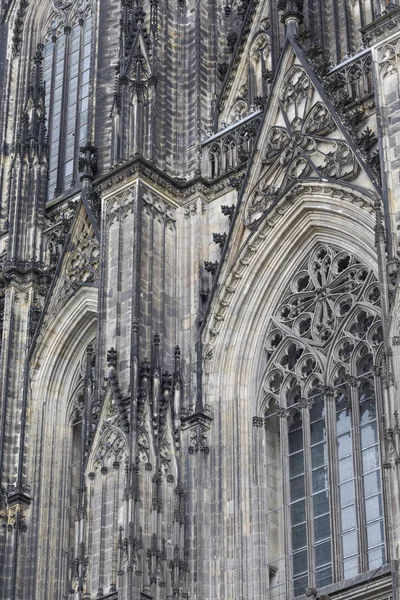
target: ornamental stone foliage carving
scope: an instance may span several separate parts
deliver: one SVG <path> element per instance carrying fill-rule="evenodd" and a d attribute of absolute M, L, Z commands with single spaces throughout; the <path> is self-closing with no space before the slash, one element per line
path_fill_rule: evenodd
<path fill-rule="evenodd" d="M 284 79 L 279 99 L 280 113 L 278 123 L 269 130 L 262 151 L 264 169 L 261 177 L 250 193 L 246 209 L 246 225 L 252 224 L 283 194 L 293 182 L 304 179 L 328 179 L 351 180 L 357 176 L 359 169 L 358 163 L 352 151 L 345 141 L 339 138 L 333 118 L 325 105 L 316 98 L 316 91 L 303 68 L 296 65 L 290 69 Z"/>
<path fill-rule="evenodd" d="M 75 287 L 81 284 L 88 283 L 92 283 L 97 282 L 99 261 L 99 245 L 87 220 L 82 226 L 78 236 L 75 250 L 71 253 L 66 266 L 66 277 L 71 286 Z"/>
<path fill-rule="evenodd" d="M 378 281 L 370 269 L 351 253 L 326 244 L 318 244 L 303 263 L 288 287 L 282 301 L 272 317 L 266 340 L 266 368 L 263 386 L 267 405 L 274 401 L 278 406 L 283 402 L 283 408 L 290 412 L 293 405 L 297 408 L 309 406 L 310 400 L 317 388 L 328 396 L 332 386 L 338 386 L 344 381 L 351 382 L 353 376 L 371 372 L 378 361 L 378 355 L 383 339 L 380 311 L 380 293 Z M 281 410 L 282 416 L 287 413 Z"/>
<path fill-rule="evenodd" d="M 70 243 L 70 251 L 65 258 L 64 277 L 64 281 L 60 290 L 57 294 L 57 298 L 56 303 L 53 309 L 55 315 L 80 286 L 86 284 L 97 284 L 98 279 L 99 259 L 99 245 L 94 233 L 86 213 L 77 226 L 73 242 Z"/>

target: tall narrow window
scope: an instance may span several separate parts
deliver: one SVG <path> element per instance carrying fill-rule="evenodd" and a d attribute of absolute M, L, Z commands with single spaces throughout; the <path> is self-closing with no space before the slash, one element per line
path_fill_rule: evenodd
<path fill-rule="evenodd" d="M 44 77 L 46 93 L 45 98 L 49 144 L 49 156 L 48 201 L 76 185 L 79 180 L 78 169 L 78 161 L 79 147 L 86 144 L 88 136 L 90 72 L 92 19 L 90 15 L 74 19 L 71 14 L 72 26 L 67 25 L 63 26 L 59 25 L 49 35 L 45 44 Z"/>
<path fill-rule="evenodd" d="M 266 359 L 263 385 L 268 406 L 275 406 L 276 413 L 280 415 L 281 454 L 287 458 L 282 470 L 288 518 L 286 524 L 286 543 L 290 550 L 291 589 L 286 592 L 296 597 L 304 593 L 308 586 L 319 589 L 334 582 L 348 579 L 362 572 L 379 569 L 386 561 L 378 431 L 377 398 L 381 388 L 374 366 L 379 364 L 382 336 L 379 303 L 379 286 L 373 273 L 352 254 L 326 244 L 319 244 L 310 253 L 295 275 L 271 321 L 266 341 Z"/>

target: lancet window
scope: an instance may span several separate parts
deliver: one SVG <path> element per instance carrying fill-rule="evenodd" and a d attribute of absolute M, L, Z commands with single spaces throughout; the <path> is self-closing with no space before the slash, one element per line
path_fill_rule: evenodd
<path fill-rule="evenodd" d="M 44 44 L 44 53 L 43 76 L 45 84 L 45 101 L 47 120 L 49 155 L 48 201 L 65 191 L 74 187 L 79 180 L 78 171 L 78 162 L 79 148 L 85 145 L 88 139 L 89 105 L 92 37 L 92 19 L 88 8 L 64 19 L 58 18 L 53 20 Z"/>
<path fill-rule="evenodd" d="M 284 532 L 284 539 L 270 542 L 270 574 L 279 572 L 281 594 L 287 585 L 295 597 L 305 593 L 308 587 L 317 589 L 371 570 L 379 569 L 386 561 L 380 458 L 378 405 L 381 393 L 380 372 L 382 333 L 379 304 L 379 285 L 372 271 L 355 256 L 336 247 L 320 243 L 312 250 L 295 275 L 270 323 L 265 345 L 264 390 L 268 480 L 268 526 Z M 284 569 L 285 544 L 290 550 L 290 580 L 285 581 Z M 271 468 L 280 467 L 282 486 L 276 486 L 276 476 L 271 480 Z"/>

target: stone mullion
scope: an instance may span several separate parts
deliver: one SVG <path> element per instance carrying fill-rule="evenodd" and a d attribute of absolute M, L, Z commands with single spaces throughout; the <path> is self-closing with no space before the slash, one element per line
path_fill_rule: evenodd
<path fill-rule="evenodd" d="M 12 214 L 10 214 L 9 236 L 8 241 L 8 255 L 7 257 L 9 261 L 15 261 L 19 259 L 18 248 L 18 244 L 21 221 L 21 199 L 23 198 L 24 182 L 24 176 L 25 172 L 24 165 L 24 158 L 18 153 L 15 163 L 14 173 L 15 179 L 11 195 L 11 206 Z"/>
<path fill-rule="evenodd" d="M 145 115 L 143 109 L 143 100 L 139 101 L 139 92 L 135 92 L 133 95 L 132 103 L 130 127 L 131 139 L 131 143 L 129 153 L 135 155 L 142 155 L 143 151 L 143 123 Z M 137 85 L 145 85 L 141 82 L 137 82 Z"/>
<path fill-rule="evenodd" d="M 94 125 L 95 117 L 94 102 L 89 101 L 95 97 L 96 90 L 98 83 L 97 69 L 99 56 L 99 42 L 101 38 L 98 33 L 99 29 L 99 18 L 100 10 L 98 10 L 94 4 L 90 11 L 86 16 L 87 19 L 91 19 L 91 32 L 90 55 L 90 66 L 89 89 L 88 118 L 87 116 L 87 141 L 90 142 L 94 141 L 95 129 Z M 84 28 L 84 23 L 82 23 L 82 33 Z M 82 40 L 81 52 L 83 48 L 83 42 Z M 80 62 L 80 69 L 82 65 Z"/>
<path fill-rule="evenodd" d="M 49 113 L 46 120 L 47 135 L 48 151 L 47 149 L 48 159 L 48 167 L 47 172 L 50 173 L 51 157 L 50 155 L 52 143 L 53 127 L 54 100 L 55 90 L 56 61 L 56 51 L 57 37 L 53 35 L 52 40 L 53 47 L 52 50 L 52 57 L 51 78 L 49 102 Z M 46 194 L 46 198 L 48 202 L 51 199 L 48 197 L 49 191 L 49 185 L 47 185 Z"/>
<path fill-rule="evenodd" d="M 1 421 L 1 438 L 2 442 L 0 445 L 0 469 L 1 483 L 4 484 L 4 475 L 5 471 L 4 460 L 4 456 L 6 449 L 6 434 L 8 417 L 9 395 L 9 391 L 10 369 L 11 365 L 10 356 L 13 345 L 13 333 L 15 326 L 15 319 L 14 298 L 16 291 L 14 287 L 9 287 L 5 292 L 4 307 L 3 330 L 3 339 L 1 355 L 1 369 L 0 373 L 1 391 L 0 413 Z"/>
<path fill-rule="evenodd" d="M 0 217 L 2 225 L 1 229 L 6 229 L 5 225 L 9 220 L 10 199 L 11 197 L 10 191 L 13 166 L 10 161 L 5 161 L 4 155 L 0 163 L 1 170 L 0 175 L 0 191 L 2 199 L 0 203 Z M 8 61 L 9 63 L 7 70 L 6 79 L 8 83 L 6 92 L 3 96 L 3 103 L 2 110 L 0 113 L 1 139 L 7 139 L 7 120 L 6 115 L 12 114 L 10 103 L 10 99 L 12 95 L 12 83 L 14 67 L 15 66 L 13 61 Z M 15 113 L 12 118 L 15 122 Z M 16 127 L 12 130 L 17 131 Z M 10 177 L 6 177 L 8 173 Z"/>
<path fill-rule="evenodd" d="M 347 55 L 353 52 L 352 33 L 353 28 L 351 26 L 351 17 L 348 5 L 347 0 L 343 0 L 343 8 L 345 27 L 346 50 Z"/>
<path fill-rule="evenodd" d="M 92 558 L 93 546 L 93 535 L 94 501 L 94 496 L 95 484 L 94 486 L 95 473 L 91 471 L 88 475 L 87 505 L 87 556 Z M 90 563 L 87 568 L 86 586 L 86 592 L 90 594 L 91 588 L 91 584 L 93 581 L 90 571 Z"/>
<path fill-rule="evenodd" d="M 107 334 L 106 330 L 108 301 L 107 287 L 110 278 L 109 274 L 110 260 L 109 244 L 110 238 L 110 224 L 108 221 L 108 207 L 106 203 L 102 206 L 101 223 L 100 239 L 99 248 L 100 250 L 99 263 L 98 300 L 97 339 L 97 358 L 95 368 L 95 380 L 94 401 L 98 406 L 101 387 L 101 383 L 104 379 L 105 375 L 105 364 L 101 357 L 106 357 L 107 349 Z"/>
<path fill-rule="evenodd" d="M 265 422 L 263 418 L 259 423 L 253 419 L 253 436 L 252 465 L 253 491 L 253 497 L 252 501 L 254 514 L 252 538 L 253 536 L 252 551 L 252 566 L 253 574 L 251 577 L 252 583 L 251 596 L 255 598 L 266 598 L 268 593 L 269 582 L 267 565 L 269 568 L 270 562 L 269 551 L 268 528 L 266 515 L 268 506 L 267 505 L 268 481 L 266 481 L 265 448 L 265 427 L 260 425 Z"/>
<path fill-rule="evenodd" d="M 103 596 L 104 590 L 104 581 L 105 545 L 106 521 L 106 513 L 107 491 L 107 469 L 104 465 L 101 469 L 102 478 L 101 487 L 101 506 L 100 529 L 100 533 L 99 566 L 98 589 L 97 597 L 99 598 Z"/>
<path fill-rule="evenodd" d="M 148 259 L 149 263 L 148 284 L 149 302 L 148 300 L 149 314 L 149 340 L 152 350 L 152 355 L 153 351 L 152 341 L 153 335 L 156 331 L 157 324 L 154 318 L 154 270 L 155 272 L 154 263 L 154 224 L 155 216 L 153 207 L 150 208 L 149 233 L 149 254 Z M 151 363 L 153 360 L 153 355 L 151 357 Z"/>
<path fill-rule="evenodd" d="M 117 554 L 118 532 L 118 518 L 119 500 L 118 496 L 119 490 L 119 468 L 120 464 L 117 460 L 113 463 L 114 471 L 114 478 L 113 511 L 112 515 L 113 520 L 112 543 L 113 544 L 112 551 L 112 569 L 111 576 L 110 593 L 114 592 L 116 591 L 117 577 Z"/>
<path fill-rule="evenodd" d="M 280 443 L 282 466 L 282 479 L 283 517 L 284 521 L 283 525 L 284 533 L 284 556 L 286 557 L 285 572 L 285 588 L 286 596 L 289 597 L 293 592 L 293 571 L 291 555 L 291 520 L 289 504 L 290 502 L 290 490 L 288 460 L 289 451 L 288 434 L 289 427 L 288 424 L 288 417 L 285 412 L 280 421 L 281 428 Z"/>
<path fill-rule="evenodd" d="M 129 92 L 129 80 L 127 76 L 122 76 L 120 80 L 121 103 L 120 130 L 120 145 L 119 160 L 126 160 L 130 153 L 130 126 L 130 112 L 129 107 L 130 103 Z"/>
<path fill-rule="evenodd" d="M 311 455 L 310 422 L 310 417 L 309 408 L 307 407 L 302 409 L 303 436 L 304 448 L 305 489 L 306 503 L 307 542 L 308 552 L 308 563 L 309 583 L 313 588 L 315 585 L 315 578 L 314 535 L 313 522 L 314 524 L 313 513 L 313 497 L 311 459 Z"/>
<path fill-rule="evenodd" d="M 365 507 L 363 487 L 362 470 L 361 465 L 362 465 L 361 442 L 360 426 L 359 403 L 358 382 L 355 378 L 351 378 L 350 383 L 351 389 L 351 403 L 352 423 L 353 445 L 353 458 L 356 494 L 356 505 L 360 509 L 357 511 L 358 517 L 358 537 L 359 543 L 360 571 L 364 573 L 367 569 L 366 558 L 366 539 L 364 506 Z"/>
<path fill-rule="evenodd" d="M 80 108 L 82 83 L 82 65 L 84 41 L 84 22 L 81 18 L 79 21 L 80 31 L 80 41 L 78 65 L 77 99 L 76 105 L 75 118 L 75 132 L 73 165 L 73 169 L 72 173 L 73 181 L 77 177 L 78 171 L 78 163 L 80 150 L 79 143 L 80 133 L 79 135 L 80 125 Z M 89 141 L 90 136 L 87 134 L 87 141 Z"/>
<path fill-rule="evenodd" d="M 166 313 L 166 297 L 169 301 L 168 295 L 166 293 L 166 262 L 167 258 L 166 247 L 166 215 L 164 215 L 161 221 L 160 259 L 161 261 L 160 269 L 161 273 L 159 294 L 160 300 L 159 318 L 160 320 L 160 332 L 162 332 L 161 345 L 161 354 L 164 358 L 164 366 L 168 368 L 168 370 L 173 370 L 173 366 L 172 353 L 166 352 L 167 348 L 167 338 L 170 336 L 166 326 L 165 311 Z"/>
<path fill-rule="evenodd" d="M 23 371 L 25 364 L 27 348 L 27 330 L 29 318 L 29 303 L 32 296 L 32 287 L 30 286 L 23 291 L 11 283 L 12 289 L 9 298 L 13 305 L 11 309 L 9 327 L 9 343 L 7 355 L 3 352 L 3 364 L 7 365 L 5 376 L 2 380 L 3 388 L 3 407 L 7 401 L 8 409 L 5 418 L 7 422 L 4 426 L 6 439 L 8 431 L 10 446 L 15 446 L 16 438 L 25 435 L 22 429 L 25 417 L 22 413 L 23 408 L 20 390 L 24 383 Z M 11 476 L 10 468 L 12 468 L 12 475 L 11 480 L 13 484 L 22 481 L 22 457 L 19 450 L 17 455 L 13 455 L 1 464 L 3 477 Z M 18 467 L 13 463 L 18 455 Z M 7 364 L 13 364 L 12 373 Z M 6 320 L 4 326 L 6 329 Z"/>
<path fill-rule="evenodd" d="M 328 469 L 328 486 L 330 497 L 330 512 L 331 534 L 332 546 L 331 544 L 333 582 L 342 580 L 342 558 L 341 531 L 341 522 L 340 499 L 338 476 L 338 456 L 336 436 L 336 408 L 334 390 L 330 388 L 324 392 L 325 402 L 325 417 L 327 441 Z"/>
<path fill-rule="evenodd" d="M 148 116 L 147 121 L 148 125 L 147 138 L 144 145 L 144 149 L 147 149 L 144 152 L 145 156 L 143 157 L 154 163 L 155 151 L 154 153 L 155 143 L 155 128 L 156 96 L 156 80 L 154 76 L 148 82 Z"/>
<path fill-rule="evenodd" d="M 57 168 L 56 189 L 55 194 L 56 196 L 60 194 L 64 191 L 64 179 L 65 149 L 66 143 L 65 145 L 66 124 L 68 99 L 70 51 L 71 39 L 70 41 L 71 27 L 66 25 L 64 28 L 65 41 L 64 50 L 64 67 L 62 91 L 61 116 L 60 126 L 59 141 L 58 163 Z"/>
<path fill-rule="evenodd" d="M 382 486 L 382 496 L 384 515 L 387 517 L 384 519 L 387 560 L 391 555 L 395 556 L 396 547 L 392 547 L 389 523 L 394 522 L 393 508 L 393 501 L 399 498 L 400 491 L 399 486 L 399 466 L 400 462 L 398 457 L 393 468 L 391 463 L 387 461 L 387 448 L 388 434 L 387 427 L 392 427 L 392 423 L 387 423 L 385 419 L 390 418 L 391 414 L 385 416 L 385 410 L 381 410 L 384 405 L 383 398 L 387 391 L 384 387 L 383 378 L 375 378 L 374 382 L 375 386 L 375 394 L 377 414 L 377 422 L 379 437 L 379 444 Z M 392 430 L 396 434 L 396 424 Z M 396 476 L 392 477 L 395 472 Z"/>

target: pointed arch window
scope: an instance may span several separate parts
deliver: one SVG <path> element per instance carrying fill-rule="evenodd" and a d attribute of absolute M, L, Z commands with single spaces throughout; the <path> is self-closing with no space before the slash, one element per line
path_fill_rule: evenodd
<path fill-rule="evenodd" d="M 44 48 L 43 76 L 45 84 L 45 101 L 47 120 L 49 154 L 48 155 L 49 171 L 47 197 L 48 201 L 75 186 L 79 180 L 78 169 L 79 148 L 87 143 L 88 135 L 92 35 L 92 18 L 90 12 L 85 14 L 72 15 L 67 25 L 54 19 L 45 41 Z"/>
<path fill-rule="evenodd" d="M 264 392 L 266 404 L 265 423 L 268 436 L 271 408 L 280 416 L 280 451 L 282 458 L 282 485 L 286 547 L 290 549 L 290 578 L 286 583 L 295 597 L 305 593 L 307 587 L 319 588 L 383 566 L 386 558 L 380 461 L 380 447 L 377 415 L 381 390 L 379 371 L 382 349 L 382 330 L 379 305 L 379 285 L 372 271 L 352 254 L 326 244 L 318 244 L 304 261 L 295 275 L 270 323 L 266 344 L 266 360 L 264 374 Z M 281 557 L 286 553 L 282 544 Z"/>

